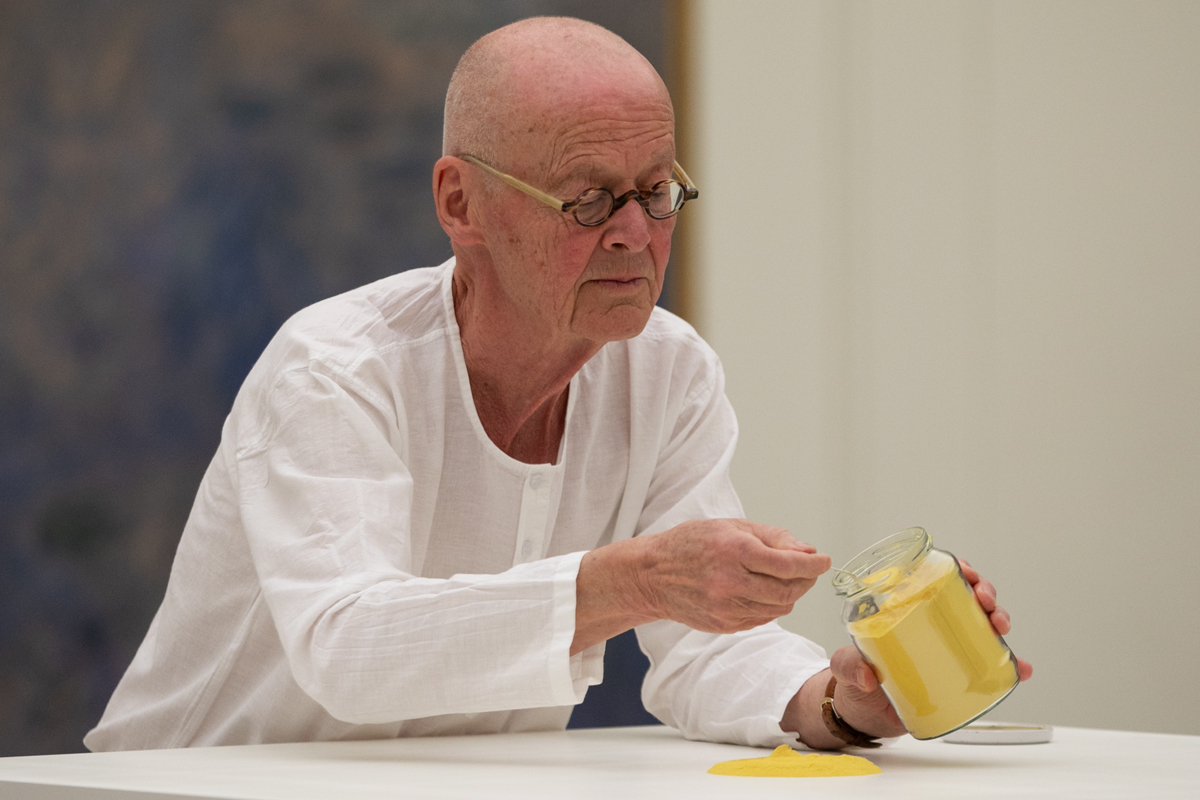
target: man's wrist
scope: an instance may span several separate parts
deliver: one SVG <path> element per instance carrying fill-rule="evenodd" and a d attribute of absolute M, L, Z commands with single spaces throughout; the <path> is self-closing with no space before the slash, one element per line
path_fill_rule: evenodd
<path fill-rule="evenodd" d="M 592 552 L 588 556 L 596 556 L 604 565 L 605 594 L 612 609 L 634 624 L 642 624 L 662 618 L 660 610 L 656 605 L 653 591 L 648 584 L 652 569 L 653 557 L 650 552 L 654 544 L 653 537 L 636 537 L 607 545 Z"/>
<path fill-rule="evenodd" d="M 644 609 L 639 595 L 630 588 L 631 575 L 636 573 L 637 540 L 626 540 L 593 550 L 583 557 L 576 580 L 576 607 L 575 636 L 569 652 L 573 655 L 638 625 L 653 621 L 654 617 Z"/>
<path fill-rule="evenodd" d="M 827 668 L 809 678 L 788 704 L 780 727 L 785 731 L 794 733 L 803 744 L 810 748 L 820 750 L 832 750 L 844 747 L 845 743 L 831 734 L 825 726 L 821 716 L 821 707 L 824 689 L 833 673 Z"/>
<path fill-rule="evenodd" d="M 851 726 L 838 712 L 834 703 L 834 699 L 837 683 L 836 677 L 830 675 L 826 690 L 821 704 L 822 720 L 828 732 L 848 746 L 871 748 L 880 747 L 877 737 L 871 736 Z"/>

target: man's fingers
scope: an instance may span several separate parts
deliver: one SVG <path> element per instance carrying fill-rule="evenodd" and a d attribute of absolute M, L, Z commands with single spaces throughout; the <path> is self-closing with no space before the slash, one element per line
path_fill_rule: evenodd
<path fill-rule="evenodd" d="M 798 540 L 786 529 L 743 521 L 738 522 L 766 547 L 749 547 L 744 565 L 751 571 L 782 578 L 815 578 L 827 570 L 830 564 L 827 556 L 820 555 L 815 559 L 796 559 L 794 554 L 817 555 L 816 547 Z"/>
<path fill-rule="evenodd" d="M 905 729 L 886 695 L 881 688 L 874 672 L 855 647 L 849 646 L 835 651 L 831 660 L 830 670 L 838 682 L 835 694 L 835 704 L 839 713 L 849 724 L 857 729 L 876 736 L 897 736 L 903 734 Z"/>
<path fill-rule="evenodd" d="M 997 610 L 996 595 L 995 587 L 988 581 L 981 579 L 974 585 L 974 593 L 981 607 L 989 614 Z"/>
<path fill-rule="evenodd" d="M 842 647 L 835 652 L 831 659 L 830 670 L 840 683 L 848 684 L 868 693 L 879 688 L 879 683 L 875 673 L 855 647 Z"/>
<path fill-rule="evenodd" d="M 750 540 L 745 542 L 745 548 L 742 554 L 742 564 L 748 571 L 783 579 L 800 578 L 817 579 L 833 565 L 828 556 L 817 552 L 816 548 L 799 541 L 784 529 L 749 523 L 749 532 L 759 541 Z"/>
<path fill-rule="evenodd" d="M 743 553 L 742 564 L 748 571 L 781 579 L 803 579 L 814 580 L 830 568 L 831 560 L 829 555 L 795 549 L 783 549 L 752 545 Z"/>
<path fill-rule="evenodd" d="M 859 671 L 857 683 L 858 688 L 865 692 L 872 692 L 880 688 L 880 684 L 876 675 L 869 665 L 864 663 L 863 668 Z"/>
<path fill-rule="evenodd" d="M 1007 635 L 1012 629 L 1011 618 L 1008 612 L 996 602 L 997 594 L 994 585 L 982 578 L 976 570 L 964 559 L 959 558 L 958 561 L 964 577 L 972 587 L 977 601 L 986 613 L 993 629 L 999 635 Z M 1019 680 L 1024 681 L 1032 678 L 1033 670 L 1031 663 L 1018 657 L 1016 661 Z"/>
<path fill-rule="evenodd" d="M 994 611 L 989 614 L 989 619 L 995 631 L 1000 635 L 1007 635 L 1011 629 L 1011 619 L 1007 611 L 1001 607 L 997 606 Z"/>
<path fill-rule="evenodd" d="M 748 600 L 744 600 L 739 603 L 745 620 L 761 624 L 777 619 L 790 613 L 793 609 L 793 603 L 780 604 L 759 602 Z"/>
<path fill-rule="evenodd" d="M 745 577 L 744 590 L 741 594 L 745 601 L 774 606 L 791 605 L 800 599 L 815 583 L 815 579 L 782 579 L 758 573 L 751 573 Z"/>
<path fill-rule="evenodd" d="M 758 524 L 746 521 L 749 531 L 767 546 L 775 549 L 794 550 L 809 553 L 815 553 L 816 549 L 811 545 L 799 541 L 786 529 L 777 527 Z"/>

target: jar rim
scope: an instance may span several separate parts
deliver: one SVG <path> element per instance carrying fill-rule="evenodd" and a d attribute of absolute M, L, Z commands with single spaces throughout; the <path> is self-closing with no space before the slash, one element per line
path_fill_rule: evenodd
<path fill-rule="evenodd" d="M 926 552 L 931 547 L 931 537 L 922 527 L 911 527 L 880 540 L 848 561 L 843 568 L 835 572 L 832 583 L 836 593 L 842 596 L 853 596 L 864 591 L 881 589 L 895 582 L 901 573 L 897 568 L 911 563 Z"/>

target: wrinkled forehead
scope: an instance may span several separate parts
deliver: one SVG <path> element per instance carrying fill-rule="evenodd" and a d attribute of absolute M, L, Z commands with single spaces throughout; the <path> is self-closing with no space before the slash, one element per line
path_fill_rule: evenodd
<path fill-rule="evenodd" d="M 649 64 L 616 64 L 616 68 L 592 71 L 571 70 L 551 82 L 545 70 L 530 70 L 519 83 L 515 82 L 511 122 L 500 143 L 509 158 L 546 178 L 559 177 L 564 170 L 577 170 L 590 159 L 629 161 L 628 170 L 647 160 L 665 160 L 668 167 L 674 156 L 674 118 L 671 100 L 664 85 Z"/>

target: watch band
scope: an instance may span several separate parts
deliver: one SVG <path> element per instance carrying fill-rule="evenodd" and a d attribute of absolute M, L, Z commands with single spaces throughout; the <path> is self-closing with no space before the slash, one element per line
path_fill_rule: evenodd
<path fill-rule="evenodd" d="M 852 727 L 839 715 L 834 706 L 833 699 L 837 682 L 835 677 L 831 676 L 821 705 L 823 721 L 829 732 L 847 745 L 868 748 L 876 748 L 881 745 L 876 739 Z"/>

